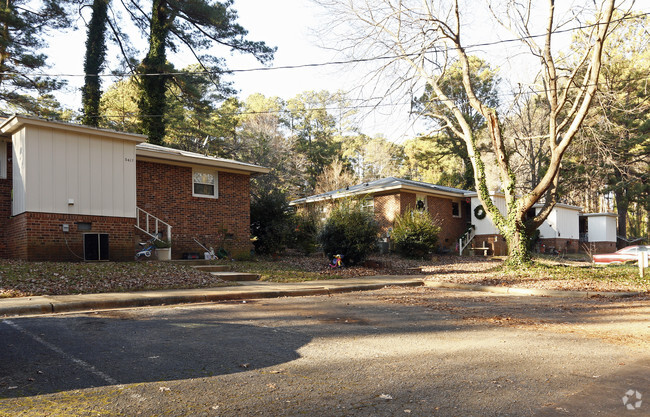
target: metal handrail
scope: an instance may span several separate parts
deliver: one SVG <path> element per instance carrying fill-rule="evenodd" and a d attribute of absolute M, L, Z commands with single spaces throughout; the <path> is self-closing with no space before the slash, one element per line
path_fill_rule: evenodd
<path fill-rule="evenodd" d="M 151 237 L 159 239 L 160 225 L 166 229 L 165 239 L 171 242 L 172 235 L 171 232 L 172 226 L 162 220 L 136 206 L 136 223 L 135 227 L 137 228 Z M 140 227 L 140 223 L 141 213 L 145 218 L 145 227 Z M 153 233 L 151 230 L 150 223 L 151 219 L 154 223 L 155 228 Z"/>
<path fill-rule="evenodd" d="M 462 255 L 463 251 L 471 242 L 475 236 L 476 233 L 475 228 L 472 224 L 468 229 L 459 239 L 459 255 Z"/>

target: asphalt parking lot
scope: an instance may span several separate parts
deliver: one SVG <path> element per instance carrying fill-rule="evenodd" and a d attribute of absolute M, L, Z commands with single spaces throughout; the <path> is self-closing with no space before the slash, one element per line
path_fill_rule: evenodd
<path fill-rule="evenodd" d="M 650 392 L 650 301 L 646 298 L 619 300 L 524 297 L 422 288 L 390 288 L 381 290 L 335 295 L 223 302 L 197 305 L 131 309 L 0 320 L 0 415 L 140 415 L 207 416 L 278 415 L 447 416 L 650 415 L 650 404 L 636 397 Z"/>

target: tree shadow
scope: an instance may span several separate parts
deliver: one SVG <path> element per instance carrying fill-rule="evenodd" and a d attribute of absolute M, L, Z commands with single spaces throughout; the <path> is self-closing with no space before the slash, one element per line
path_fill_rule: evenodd
<path fill-rule="evenodd" d="M 123 312 L 107 312 L 94 316 L 55 317 L 11 320 L 12 325 L 0 321 L 0 349 L 3 357 L 0 363 L 0 398 L 20 397 L 110 385 L 198 378 L 240 372 L 272 366 L 300 358 L 298 349 L 311 341 L 311 336 L 253 325 L 225 323 L 209 319 L 190 319 L 181 317 L 143 318 Z"/>

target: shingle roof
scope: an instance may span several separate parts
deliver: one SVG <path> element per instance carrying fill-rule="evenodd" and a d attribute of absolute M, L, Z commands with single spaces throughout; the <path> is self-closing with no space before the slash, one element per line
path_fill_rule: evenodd
<path fill-rule="evenodd" d="M 392 177 L 385 178 L 340 189 L 295 200 L 289 204 L 296 205 L 312 202 L 357 195 L 364 195 L 392 189 L 403 189 L 420 192 L 455 196 L 462 197 L 469 191 L 450 187 Z"/>
<path fill-rule="evenodd" d="M 203 155 L 198 153 L 156 145 L 144 142 L 136 145 L 136 156 L 147 156 L 166 160 L 191 162 L 199 164 L 225 168 L 237 169 L 255 173 L 266 173 L 270 170 L 264 167 L 234 160 Z"/>

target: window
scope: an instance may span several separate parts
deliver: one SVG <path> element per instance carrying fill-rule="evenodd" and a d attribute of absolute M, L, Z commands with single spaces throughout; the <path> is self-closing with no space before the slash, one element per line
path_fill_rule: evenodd
<path fill-rule="evenodd" d="M 6 179 L 7 177 L 7 143 L 1 140 L 0 141 L 0 178 L 2 179 Z"/>
<path fill-rule="evenodd" d="M 452 216 L 456 218 L 460 218 L 461 217 L 460 208 L 460 203 L 458 202 L 452 202 Z"/>
<path fill-rule="evenodd" d="M 92 229 L 92 224 L 89 222 L 77 222 L 77 230 L 80 231 L 91 231 Z"/>
<path fill-rule="evenodd" d="M 428 210 L 427 197 L 424 195 L 417 194 L 419 195 L 416 195 L 416 209 L 419 211 L 426 211 Z"/>
<path fill-rule="evenodd" d="M 109 235 L 105 233 L 98 234 L 86 233 L 83 234 L 84 254 L 84 260 L 89 261 L 105 261 L 109 260 Z"/>
<path fill-rule="evenodd" d="M 362 211 L 369 213 L 374 215 L 374 198 L 371 196 L 370 196 L 363 198 L 360 202 L 360 204 Z"/>
<path fill-rule="evenodd" d="M 195 169 L 193 172 L 193 196 L 201 197 L 218 198 L 218 175 L 216 171 L 202 170 Z"/>

